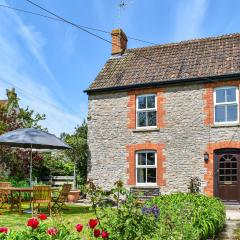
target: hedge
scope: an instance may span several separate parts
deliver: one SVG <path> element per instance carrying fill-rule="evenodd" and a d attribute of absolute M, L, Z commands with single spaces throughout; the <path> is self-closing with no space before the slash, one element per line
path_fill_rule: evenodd
<path fill-rule="evenodd" d="M 160 211 L 158 222 L 159 230 L 158 239 L 205 239 L 211 238 L 218 234 L 222 229 L 224 225 L 226 216 L 224 204 L 218 199 L 214 197 L 208 197 L 204 195 L 200 194 L 180 193 L 173 193 L 175 194 L 163 195 L 155 198 L 149 201 L 147 205 L 151 206 L 155 204 L 159 207 Z"/>

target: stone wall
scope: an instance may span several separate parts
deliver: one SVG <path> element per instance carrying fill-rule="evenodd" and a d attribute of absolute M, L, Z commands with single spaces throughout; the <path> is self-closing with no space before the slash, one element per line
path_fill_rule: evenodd
<path fill-rule="evenodd" d="M 211 127 L 204 122 L 205 116 L 204 110 L 206 106 L 204 96 L 206 92 L 205 85 L 186 85 L 166 87 L 162 93 L 164 98 L 163 108 L 165 125 L 157 131 L 138 131 L 128 128 L 129 116 L 129 111 L 128 102 L 130 97 L 128 92 L 120 92 L 91 95 L 89 97 L 89 103 L 88 124 L 89 128 L 88 139 L 91 155 L 89 161 L 89 172 L 88 177 L 93 179 L 97 184 L 106 188 L 110 188 L 116 180 L 122 179 L 127 186 L 129 167 L 127 146 L 142 144 L 149 141 L 153 144 L 164 144 L 163 154 L 165 157 L 164 166 L 165 170 L 164 177 L 166 184 L 160 187 L 162 193 L 167 193 L 177 191 L 187 191 L 187 185 L 191 176 L 197 176 L 201 178 L 202 182 L 202 191 L 206 185 L 204 175 L 206 175 L 207 167 L 204 162 L 203 155 L 207 148 L 208 144 L 221 141 L 228 142 L 229 141 L 237 142 L 240 138 L 240 134 L 236 131 L 240 127 Z"/>

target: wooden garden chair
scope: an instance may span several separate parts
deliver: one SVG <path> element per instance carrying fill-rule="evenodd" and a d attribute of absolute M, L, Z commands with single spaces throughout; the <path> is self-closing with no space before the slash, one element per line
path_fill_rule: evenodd
<path fill-rule="evenodd" d="M 7 190 L 1 190 L 0 188 L 0 208 L 3 208 L 6 204 L 6 208 L 8 208 L 7 204 L 9 203 L 9 196 L 10 192 Z M 9 182 L 0 182 L 0 187 L 11 187 L 11 183 Z"/>
<path fill-rule="evenodd" d="M 52 208 L 55 210 L 53 211 L 58 211 L 62 210 L 66 206 L 65 202 L 67 202 L 69 192 L 70 192 L 72 185 L 73 184 L 63 184 L 62 190 L 61 190 L 60 194 L 56 197 L 52 198 L 53 203 Z"/>
<path fill-rule="evenodd" d="M 39 211 L 40 213 L 40 209 L 43 208 L 41 205 L 44 204 L 46 209 L 46 204 L 47 206 L 47 212 L 51 217 L 51 187 L 49 186 L 33 186 L 33 190 L 32 199 L 31 204 L 32 202 L 32 215 L 34 215 L 35 211 L 36 208 L 37 210 L 37 215 Z"/>

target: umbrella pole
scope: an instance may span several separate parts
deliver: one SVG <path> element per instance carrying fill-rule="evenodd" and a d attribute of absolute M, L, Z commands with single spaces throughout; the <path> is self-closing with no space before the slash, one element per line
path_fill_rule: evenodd
<path fill-rule="evenodd" d="M 30 186 L 32 186 L 32 144 L 31 146 L 30 159 Z"/>

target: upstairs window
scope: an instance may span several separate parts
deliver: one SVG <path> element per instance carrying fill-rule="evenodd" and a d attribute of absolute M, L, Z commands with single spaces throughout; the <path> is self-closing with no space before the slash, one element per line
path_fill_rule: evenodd
<path fill-rule="evenodd" d="M 238 123 L 239 115 L 239 91 L 237 87 L 224 87 L 220 88 L 216 88 L 214 91 L 214 120 L 215 124 L 224 123 Z"/>
<path fill-rule="evenodd" d="M 154 94 L 149 94 L 147 95 L 143 95 L 137 96 L 137 111 L 136 116 L 137 114 L 137 119 L 136 124 L 137 122 L 137 128 L 148 127 L 156 127 L 157 125 L 156 114 L 157 116 L 156 95 Z"/>
<path fill-rule="evenodd" d="M 156 182 L 156 152 L 154 151 L 138 151 L 140 152 L 136 152 L 136 174 L 137 184 L 141 185 L 150 184 L 155 184 Z"/>

